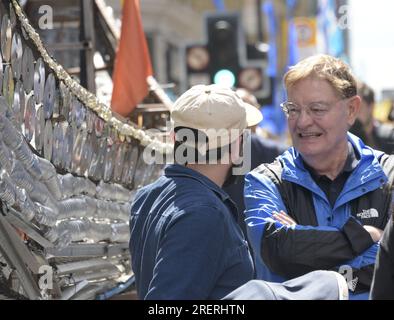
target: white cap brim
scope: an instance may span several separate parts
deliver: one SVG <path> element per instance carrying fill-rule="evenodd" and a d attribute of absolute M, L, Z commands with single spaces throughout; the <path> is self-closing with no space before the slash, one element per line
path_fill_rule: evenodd
<path fill-rule="evenodd" d="M 263 120 L 263 116 L 259 109 L 258 109 L 254 106 L 251 105 L 247 103 L 244 103 L 244 105 L 246 112 L 246 118 L 247 126 L 250 127 L 254 126 L 258 124 Z"/>

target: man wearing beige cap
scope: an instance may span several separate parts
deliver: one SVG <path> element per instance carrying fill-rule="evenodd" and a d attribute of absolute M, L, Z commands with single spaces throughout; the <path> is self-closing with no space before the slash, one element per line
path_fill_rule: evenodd
<path fill-rule="evenodd" d="M 140 299 L 220 299 L 253 278 L 254 274 L 253 264 L 244 235 L 237 223 L 237 209 L 229 197 L 221 188 L 225 181 L 234 173 L 233 164 L 241 159 L 242 135 L 247 127 L 255 125 L 261 121 L 261 113 L 255 108 L 245 103 L 233 90 L 215 85 L 199 85 L 193 87 L 186 92 L 175 102 L 171 116 L 174 124 L 175 145 L 174 150 L 175 164 L 167 166 L 163 176 L 153 183 L 139 190 L 132 205 L 130 226 L 131 230 L 130 249 L 132 257 L 132 267 L 136 277 L 137 292 Z"/>

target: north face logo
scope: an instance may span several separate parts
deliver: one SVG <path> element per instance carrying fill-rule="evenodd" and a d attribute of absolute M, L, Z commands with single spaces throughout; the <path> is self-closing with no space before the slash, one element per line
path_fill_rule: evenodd
<path fill-rule="evenodd" d="M 355 278 L 347 282 L 348 288 L 350 291 L 354 292 L 356 288 L 358 281 L 358 277 L 355 277 Z"/>
<path fill-rule="evenodd" d="M 379 217 L 379 214 L 377 210 L 373 208 L 365 210 L 362 210 L 362 212 L 357 214 L 357 217 L 361 219 L 375 218 Z"/>

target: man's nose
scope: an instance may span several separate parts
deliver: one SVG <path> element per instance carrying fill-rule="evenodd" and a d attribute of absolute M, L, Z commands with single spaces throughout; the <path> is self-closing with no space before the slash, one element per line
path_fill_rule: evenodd
<path fill-rule="evenodd" d="M 311 115 L 309 113 L 307 109 L 302 109 L 296 123 L 297 127 L 301 128 L 305 128 L 313 124 L 313 119 Z"/>

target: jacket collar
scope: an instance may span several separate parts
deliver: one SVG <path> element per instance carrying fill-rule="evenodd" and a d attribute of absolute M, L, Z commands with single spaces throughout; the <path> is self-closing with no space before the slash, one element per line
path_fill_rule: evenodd
<path fill-rule="evenodd" d="M 344 166 L 342 170 L 338 175 L 338 176 L 344 173 L 345 172 L 351 173 L 357 166 L 360 160 L 360 154 L 356 153 L 355 149 L 352 144 L 348 140 L 348 155 L 345 162 Z M 308 170 L 314 179 L 320 179 L 324 177 L 324 176 L 315 171 L 315 169 L 311 167 L 304 161 L 303 160 L 303 164 L 306 170 Z"/>
<path fill-rule="evenodd" d="M 353 173 L 357 171 L 357 175 L 352 174 L 348 180 L 352 182 L 352 186 L 357 186 L 365 183 L 378 177 L 387 179 L 380 165 L 379 160 L 384 153 L 379 151 L 374 150 L 363 143 L 361 139 L 350 133 L 348 133 L 348 140 L 353 146 L 356 153 L 360 156 L 360 160 L 355 168 Z M 293 147 L 291 147 L 282 155 L 279 158 L 284 167 L 281 179 L 290 181 L 301 185 L 311 190 L 311 185 L 316 185 L 305 167 L 300 153 Z"/>
<path fill-rule="evenodd" d="M 230 199 L 229 195 L 222 189 L 210 179 L 204 175 L 188 167 L 177 164 L 173 164 L 167 166 L 164 170 L 165 176 L 170 177 L 185 177 L 193 179 L 198 181 L 204 185 L 209 189 L 219 196 L 219 197 L 223 202 Z"/>

